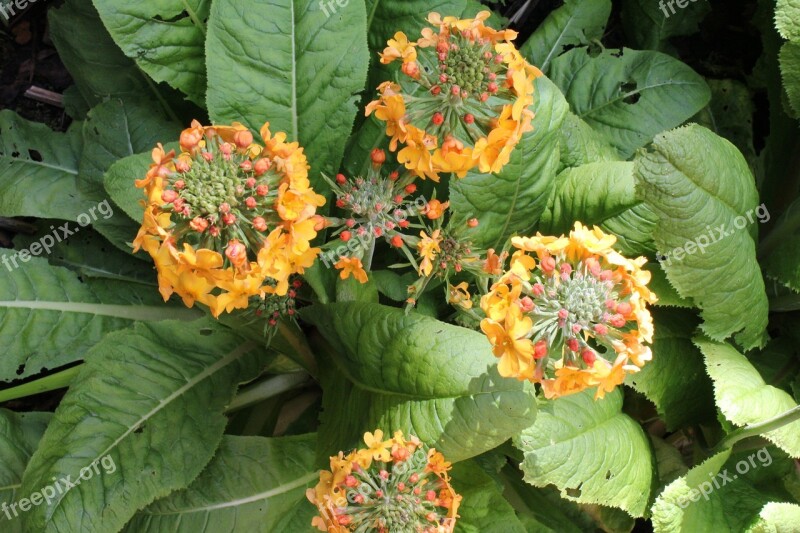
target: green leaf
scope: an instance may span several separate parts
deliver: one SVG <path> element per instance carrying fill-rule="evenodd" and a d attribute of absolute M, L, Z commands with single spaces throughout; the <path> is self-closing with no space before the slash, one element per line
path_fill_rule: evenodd
<path fill-rule="evenodd" d="M 765 383 L 760 374 L 744 356 L 727 343 L 718 343 L 697 336 L 694 341 L 705 357 L 707 371 L 714 383 L 714 394 L 717 405 L 726 418 L 738 426 L 743 426 L 765 421 L 797 406 L 793 398 L 786 392 Z M 774 443 L 793 457 L 800 457 L 800 421 L 794 421 L 780 428 L 761 435 Z"/>
<path fill-rule="evenodd" d="M 206 84 L 205 67 L 205 29 L 203 21 L 208 17 L 211 0 L 160 0 L 156 2 L 131 2 L 116 0 L 92 0 L 104 24 L 116 43 L 128 57 L 136 61 L 140 68 L 158 82 L 165 82 L 188 95 L 189 99 L 200 105 L 204 104 Z"/>
<path fill-rule="evenodd" d="M 465 237 L 478 247 L 500 249 L 511 235 L 531 229 L 537 222 L 546 206 L 548 197 L 555 183 L 556 173 L 559 163 L 559 130 L 568 111 L 566 102 L 556 86 L 543 76 L 535 80 L 536 94 L 532 108 L 536 115 L 533 121 L 534 130 L 525 134 L 513 152 L 509 163 L 497 174 L 480 174 L 472 172 L 462 179 L 453 179 L 450 183 L 450 203 L 454 219 L 463 222 L 474 217 L 479 219 L 479 226 L 465 231 Z"/>
<path fill-rule="evenodd" d="M 593 399 L 594 391 L 587 391 L 542 403 L 536 422 L 514 439 L 514 445 L 525 454 L 521 466 L 527 482 L 540 488 L 552 484 L 560 490 L 563 498 L 581 503 L 596 504 L 620 508 L 634 517 L 644 516 L 654 478 L 654 460 L 647 437 L 635 421 L 621 412 L 623 396 L 621 390 L 616 390 L 598 402 Z"/>
<path fill-rule="evenodd" d="M 632 45 L 640 49 L 663 50 L 671 47 L 667 41 L 672 37 L 689 35 L 699 31 L 699 24 L 711 10 L 710 4 L 706 1 L 688 0 L 683 6 L 671 4 L 667 1 L 651 0 L 623 0 L 621 17 L 624 31 L 629 38 Z"/>
<path fill-rule="evenodd" d="M 759 244 L 759 256 L 763 257 L 762 263 L 765 268 L 767 277 L 777 281 L 796 292 L 800 292 L 800 246 L 787 246 L 786 243 L 790 242 L 797 243 L 800 238 L 800 197 L 787 208 L 768 234 Z M 764 222 L 769 221 L 769 212 L 762 208 L 762 213 Z"/>
<path fill-rule="evenodd" d="M 29 257 L 27 262 L 10 250 L 1 250 L 0 257 L 3 267 L 3 282 L 0 286 L 0 344 L 7 350 L 4 357 L 0 358 L 0 380 L 9 381 L 33 376 L 45 368 L 53 369 L 79 359 L 109 332 L 125 328 L 135 321 L 154 321 L 172 319 L 192 320 L 202 315 L 199 311 L 165 304 L 155 288 L 143 288 L 140 284 L 98 279 L 81 281 L 75 273 L 65 268 L 50 266 L 43 258 Z"/>
<path fill-rule="evenodd" d="M 84 473 L 80 484 L 29 511 L 23 518 L 27 531 L 67 531 L 98 532 L 119 531 L 137 510 L 177 489 L 186 487 L 211 459 L 221 439 L 227 420 L 222 411 L 232 398 L 239 383 L 254 378 L 266 364 L 265 352 L 209 319 L 188 325 L 175 322 L 152 324 L 139 323 L 134 328 L 110 334 L 87 354 L 85 365 L 59 406 L 23 477 L 22 492 L 30 494 L 51 483 L 52 478 L 77 480 Z"/>
<path fill-rule="evenodd" d="M 213 3 L 208 24 L 207 59 L 209 86 L 207 97 L 209 113 L 214 122 L 240 121 L 257 131 L 266 120 L 270 122 L 271 131 L 285 131 L 290 141 L 299 141 L 312 167 L 310 178 L 313 186 L 325 191 L 320 173 L 335 174 L 341 162 L 346 140 L 353 125 L 359 99 L 358 93 L 363 90 L 369 61 L 366 39 L 366 14 L 363 2 L 351 1 L 337 9 L 334 16 L 327 17 L 316 0 L 255 0 L 244 5 L 234 0 L 218 0 Z"/>
<path fill-rule="evenodd" d="M 758 198 L 752 175 L 742 155 L 732 144 L 700 126 L 690 125 L 657 135 L 651 151 L 638 153 L 636 161 L 637 194 L 655 211 L 659 218 L 654 234 L 661 264 L 670 282 L 682 296 L 691 298 L 702 309 L 703 331 L 714 340 L 721 340 L 735 333 L 737 341 L 747 349 L 764 344 L 768 305 L 762 277 L 755 257 L 754 226 L 744 230 L 753 218 Z"/>
<path fill-rule="evenodd" d="M 316 513 L 316 508 L 305 499 L 305 489 L 319 481 L 319 474 L 314 465 L 315 435 L 279 438 L 239 437 L 225 435 L 212 461 L 189 486 L 155 502 L 137 513 L 124 530 L 133 533 L 145 531 L 163 531 L 197 533 L 214 533 L 226 531 L 309 531 L 312 518 Z M 302 518 L 303 529 L 286 527 L 289 522 Z"/>
<path fill-rule="evenodd" d="M 80 214 L 95 206 L 99 197 L 85 195 L 78 192 L 78 155 L 81 149 L 80 128 L 74 126 L 66 133 L 53 132 L 44 124 L 28 121 L 9 110 L 1 110 L 0 115 L 0 211 L 5 216 L 27 216 L 73 220 Z"/>
<path fill-rule="evenodd" d="M 655 134 L 679 125 L 702 109 L 710 100 L 710 92 L 704 80 L 687 65 L 667 55 L 655 51 L 618 50 L 608 49 L 593 57 L 583 48 L 571 50 L 554 60 L 550 74 L 552 80 L 561 89 L 574 112 L 600 132 L 627 158 L 637 149 L 650 142 Z"/>
<path fill-rule="evenodd" d="M 150 151 L 159 142 L 165 142 L 177 138 L 182 126 L 153 111 L 152 103 L 141 99 L 129 98 L 125 100 L 112 99 L 97 106 L 91 110 L 83 124 L 84 143 L 79 165 L 78 184 L 90 191 L 103 191 L 103 176 L 110 166 L 118 160 L 131 155 Z"/>
<path fill-rule="evenodd" d="M 424 27 L 430 27 L 427 17 L 430 12 L 437 12 L 444 16 L 456 16 L 462 14 L 467 8 L 467 0 L 407 0 L 400 2 L 389 0 L 366 0 L 368 33 L 370 50 L 374 52 L 382 51 L 386 46 L 387 40 L 393 37 L 397 31 L 403 31 L 411 40 L 416 40 Z"/>
<path fill-rule="evenodd" d="M 83 278 L 100 278 L 141 284 L 140 290 L 152 290 L 157 287 L 156 274 L 150 261 L 131 261 L 131 255 L 109 246 L 107 241 L 91 228 L 81 228 L 80 234 L 56 243 L 46 258 L 50 265 L 69 268 Z M 49 226 L 56 226 L 60 223 L 54 220 L 40 219 L 35 222 L 39 230 L 32 235 L 18 234 L 14 239 L 15 249 L 27 249 L 33 243 L 43 239 L 48 240 L 46 236 L 53 233 Z M 133 257 L 142 258 L 142 253 Z"/>
<path fill-rule="evenodd" d="M 454 490 L 462 496 L 462 503 L 459 507 L 458 512 L 460 517 L 457 522 L 457 531 L 465 533 L 525 533 L 525 528 L 517 517 L 513 508 L 503 496 L 501 487 L 474 461 L 465 461 L 454 465 L 450 473 Z"/>
<path fill-rule="evenodd" d="M 568 0 L 560 7 L 552 11 L 537 29 L 520 48 L 520 52 L 530 63 L 539 67 L 543 72 L 547 73 L 553 60 L 569 47 L 588 44 L 602 37 L 611 11 L 611 0 L 596 0 L 589 2 L 578 0 Z"/>
<path fill-rule="evenodd" d="M 651 235 L 657 218 L 650 208 L 637 199 L 635 191 L 634 166 L 633 162 L 607 161 L 588 164 L 566 169 L 558 175 L 555 191 L 540 221 L 542 232 L 555 235 L 567 233 L 577 220 L 589 225 L 596 225 L 618 237 L 616 248 L 628 256 L 656 250 Z"/>
<path fill-rule="evenodd" d="M 660 263 L 651 263 L 644 266 L 651 274 L 651 280 L 648 285 L 651 290 L 657 295 L 658 299 L 655 305 L 661 307 L 675 307 L 689 309 L 696 308 L 691 299 L 681 297 L 668 280 L 664 271 L 661 267 Z"/>
<path fill-rule="evenodd" d="M 758 519 L 747 529 L 747 533 L 787 533 L 793 531 L 800 522 L 800 506 L 792 503 L 786 503 L 770 502 L 764 506 L 758 516 Z"/>
<path fill-rule="evenodd" d="M 800 114 L 800 43 L 796 42 L 787 42 L 782 45 L 779 56 L 781 76 L 790 107 L 790 114 L 796 119 Z"/>
<path fill-rule="evenodd" d="M 652 435 L 648 435 L 652 443 L 657 464 L 658 478 L 660 489 L 664 488 L 676 479 L 686 474 L 688 469 L 684 462 L 680 451 L 674 446 L 668 443 L 664 440 Z"/>
<path fill-rule="evenodd" d="M 619 153 L 611 146 L 603 135 L 593 129 L 584 121 L 576 115 L 568 112 L 560 130 L 561 170 L 567 167 L 575 167 L 593 162 L 606 161 L 619 161 Z"/>
<path fill-rule="evenodd" d="M 692 343 L 691 339 L 698 322 L 694 316 L 684 312 L 668 310 L 653 310 L 654 318 L 657 324 L 652 349 L 654 359 L 644 366 L 641 371 L 631 375 L 626 380 L 633 388 L 642 393 L 655 404 L 669 431 L 685 426 L 694 424 L 714 422 L 715 418 L 712 383 L 706 374 L 702 355 Z"/>
<path fill-rule="evenodd" d="M 0 528 L 7 533 L 14 533 L 21 532 L 21 521 L 18 516 L 23 511 L 11 506 L 25 495 L 19 493 L 24 470 L 30 458 L 38 444 L 52 415 L 51 413 L 41 412 L 17 413 L 0 408 L 0 503 L 4 510 L 0 515 Z"/>
<path fill-rule="evenodd" d="M 338 303 L 327 305 L 316 305 L 302 310 L 302 317 L 313 324 L 333 347 L 329 350 L 334 363 L 323 365 L 323 424 L 320 430 L 320 456 L 324 457 L 356 445 L 365 431 L 373 431 L 377 426 L 390 433 L 399 429 L 414 435 L 438 449 L 452 462 L 464 460 L 496 447 L 532 423 L 536 412 L 533 387 L 519 381 L 500 377 L 489 344 L 484 335 L 474 331 L 440 322 L 431 318 L 378 304 Z"/>
<path fill-rule="evenodd" d="M 126 57 L 113 41 L 104 26 L 91 0 L 66 0 L 60 7 L 47 10 L 49 31 L 60 58 L 66 67 L 85 101 L 91 106 L 97 105 L 109 97 L 122 97 L 146 94 L 151 97 L 160 98 L 155 88 L 137 67 L 133 60 Z M 130 2 L 132 6 L 141 2 Z"/>
<path fill-rule="evenodd" d="M 781 36 L 788 40 L 796 42 L 800 40 L 800 7 L 795 0 L 777 0 L 775 11 L 775 24 Z"/>

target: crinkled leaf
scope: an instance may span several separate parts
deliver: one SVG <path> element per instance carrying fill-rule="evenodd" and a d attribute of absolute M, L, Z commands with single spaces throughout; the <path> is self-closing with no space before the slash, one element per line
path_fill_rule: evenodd
<path fill-rule="evenodd" d="M 717 406 L 728 420 L 739 426 L 743 426 L 765 421 L 781 414 L 797 406 L 793 398 L 786 392 L 765 383 L 760 374 L 745 357 L 729 344 L 714 342 L 698 336 L 694 341 L 705 357 L 707 371 L 714 383 L 714 394 Z M 793 457 L 800 457 L 800 421 L 795 421 L 762 435 L 774 443 Z"/>
<path fill-rule="evenodd" d="M 800 115 L 800 43 L 796 42 L 786 42 L 781 48 L 779 55 L 780 69 L 784 88 L 788 98 L 788 102 L 790 107 L 789 114 L 796 118 Z"/>
<path fill-rule="evenodd" d="M 226 531 L 311 531 L 310 523 L 317 510 L 305 497 L 305 489 L 319 481 L 319 474 L 314 464 L 315 435 L 279 438 L 241 437 L 226 435 L 212 460 L 202 472 L 189 486 L 153 503 L 136 514 L 124 531 L 135 533 L 146 531 L 165 531 L 195 533 L 216 533 Z M 288 526 L 294 521 L 300 522 L 294 529 Z"/>
<path fill-rule="evenodd" d="M 459 15 L 467 8 L 467 0 L 408 0 L 400 2 L 392 0 L 366 0 L 369 43 L 370 50 L 377 52 L 383 50 L 388 39 L 392 38 L 397 31 L 404 31 L 409 38 L 416 41 L 422 29 L 431 25 L 426 21 L 429 12 L 437 12 L 444 16 L 450 15 L 454 16 Z"/>
<path fill-rule="evenodd" d="M 710 92 L 704 80 L 687 65 L 667 55 L 652 51 L 638 51 L 625 48 L 621 50 L 608 49 L 595 56 L 590 55 L 586 49 L 573 49 L 554 60 L 550 73 L 551 78 L 564 94 L 573 112 L 600 132 L 627 158 L 637 149 L 650 142 L 655 134 L 679 125 L 702 109 L 710 100 Z"/>
<path fill-rule="evenodd" d="M 256 377 L 266 363 L 266 352 L 209 319 L 187 325 L 176 322 L 153 324 L 138 323 L 134 328 L 110 334 L 87 354 L 86 363 L 61 402 L 24 475 L 22 492 L 29 494 L 50 483 L 52 478 L 76 480 L 85 467 L 93 474 L 73 488 L 30 510 L 23 518 L 27 531 L 59 531 L 106 532 L 120 530 L 139 509 L 177 489 L 186 487 L 211 459 L 220 441 L 227 421 L 222 411 L 232 398 L 239 383 Z"/>
<path fill-rule="evenodd" d="M 654 234 L 661 264 L 669 280 L 682 296 L 689 297 L 702 309 L 703 331 L 715 340 L 721 340 L 735 333 L 737 341 L 748 349 L 764 343 L 768 306 L 762 277 L 755 257 L 754 226 L 747 229 L 747 214 L 753 222 L 758 197 L 752 174 L 741 154 L 731 143 L 698 125 L 690 125 L 657 135 L 651 151 L 639 153 L 636 158 L 637 194 L 655 211 L 659 218 Z"/>
<path fill-rule="evenodd" d="M 589 163 L 603 161 L 619 161 L 619 153 L 610 145 L 605 137 L 572 112 L 568 112 L 560 129 L 561 167 L 559 171 L 567 167 L 575 167 Z"/>
<path fill-rule="evenodd" d="M 25 467 L 38 444 L 52 415 L 51 413 L 42 412 L 17 413 L 0 408 L 0 505 L 10 506 L 24 496 L 19 492 Z M 8 512 L 0 513 L 0 527 L 6 533 L 17 533 L 22 531 L 19 515 L 21 509 L 8 507 Z"/>
<path fill-rule="evenodd" d="M 313 0 L 255 0 L 246 4 L 232 0 L 218 0 L 213 3 L 208 24 L 207 55 L 209 86 L 207 97 L 209 114 L 215 122 L 241 121 L 257 131 L 266 120 L 270 122 L 271 131 L 286 131 L 289 141 L 299 141 L 309 159 L 312 185 L 322 185 L 320 173 L 335 174 L 341 162 L 346 140 L 354 122 L 359 92 L 363 90 L 369 61 L 366 38 L 366 14 L 363 2 L 349 1 L 340 9 L 336 3 L 336 14 L 327 18 L 318 2 Z"/>
<path fill-rule="evenodd" d="M 689 35 L 698 31 L 700 22 L 711 10 L 710 4 L 706 1 L 689 0 L 692 3 L 685 3 L 683 7 L 657 0 L 623 0 L 622 19 L 623 28 L 632 45 L 640 49 L 664 50 L 670 46 L 666 42 L 672 37 Z"/>
<path fill-rule="evenodd" d="M 795 0 L 777 0 L 775 11 L 775 24 L 782 37 L 795 42 L 800 41 L 800 4 Z"/>
<path fill-rule="evenodd" d="M 800 241 L 800 199 L 797 199 L 787 208 L 775 225 L 768 238 L 763 240 L 760 244 L 763 257 L 762 263 L 765 268 L 767 277 L 778 281 L 782 284 L 796 292 L 800 292 L 800 246 L 784 245 L 788 242 L 796 243 Z"/>
<path fill-rule="evenodd" d="M 651 274 L 651 279 L 648 286 L 657 296 L 658 300 L 655 305 L 662 307 L 674 307 L 690 309 L 695 307 L 690 298 L 684 298 L 679 295 L 675 288 L 671 285 L 659 263 L 649 263 L 644 266 Z"/>
<path fill-rule="evenodd" d="M 457 529 L 464 533 L 525 533 L 526 529 L 517 517 L 513 508 L 503 496 L 502 488 L 474 461 L 465 461 L 454 465 L 450 473 L 454 490 L 462 496 L 462 503 L 459 507 L 458 512 L 460 517 L 457 523 Z"/>
<path fill-rule="evenodd" d="M 694 316 L 684 312 L 665 310 L 654 310 L 654 318 L 657 324 L 652 347 L 653 360 L 644 366 L 641 371 L 628 376 L 626 382 L 653 402 L 669 430 L 693 424 L 714 422 L 715 418 L 712 384 L 705 371 L 702 355 L 692 343 L 691 338 L 698 323 Z"/>
<path fill-rule="evenodd" d="M 533 387 L 519 381 L 500 377 L 488 341 L 478 332 L 447 324 L 413 312 L 406 314 L 403 310 L 370 303 L 339 303 L 309 307 L 302 311 L 303 318 L 311 322 L 332 346 L 333 363 L 329 363 L 323 376 L 323 424 L 320 430 L 320 456 L 324 457 L 358 444 L 364 432 L 379 427 L 390 433 L 398 429 L 416 435 L 442 452 L 451 462 L 467 459 L 497 446 L 532 423 L 536 412 Z"/>
<path fill-rule="evenodd" d="M 552 11 L 537 29 L 520 48 L 520 52 L 525 56 L 528 61 L 547 73 L 553 60 L 568 48 L 578 45 L 587 44 L 602 37 L 612 8 L 610 0 L 594 0 L 589 2 L 580 0 L 566 0 L 562 6 Z"/>
<path fill-rule="evenodd" d="M 483 174 L 472 172 L 462 179 L 452 179 L 450 183 L 450 202 L 454 219 L 462 221 L 475 217 L 479 220 L 479 227 L 468 229 L 465 237 L 478 247 L 499 249 L 511 235 L 528 230 L 535 225 L 545 208 L 550 191 L 554 185 L 559 162 L 559 129 L 568 111 L 566 102 L 556 86 L 542 75 L 535 82 L 535 101 L 532 108 L 536 115 L 533 121 L 534 131 L 525 134 L 513 152 L 509 163 L 497 174 Z"/>
<path fill-rule="evenodd" d="M 794 530 L 800 523 L 800 506 L 792 503 L 776 502 L 770 502 L 764 506 L 760 512 L 756 521 L 747 529 L 747 533 L 788 533 Z"/>
<path fill-rule="evenodd" d="M 159 142 L 166 142 L 176 139 L 181 129 L 181 125 L 165 118 L 153 110 L 152 103 L 141 99 L 129 98 L 124 100 L 112 99 L 97 106 L 91 110 L 83 124 L 84 143 L 79 165 L 79 185 L 91 191 L 103 191 L 103 177 L 108 168 L 118 160 L 131 155 L 149 151 Z"/>
<path fill-rule="evenodd" d="M 594 391 L 588 391 L 545 402 L 540 407 L 536 422 L 514 438 L 514 445 L 525 454 L 521 466 L 527 482 L 541 488 L 553 483 L 560 491 L 563 498 L 587 504 L 597 504 L 620 508 L 635 517 L 643 516 L 646 510 L 652 486 L 655 481 L 654 470 L 655 465 L 649 442 L 641 427 L 621 411 L 623 395 L 618 389 L 599 401 L 594 400 Z"/>
<path fill-rule="evenodd" d="M 540 221 L 542 232 L 555 235 L 567 233 L 576 220 L 588 225 L 596 225 L 618 237 L 617 249 L 626 254 L 633 255 L 656 250 L 651 235 L 656 221 L 656 215 L 636 197 L 633 162 L 608 161 L 588 164 L 566 169 L 558 175 L 555 191 Z"/>
<path fill-rule="evenodd" d="M 116 43 L 128 57 L 136 61 L 140 68 L 158 82 L 165 82 L 188 95 L 190 100 L 203 105 L 206 86 L 205 65 L 205 34 L 204 21 L 208 16 L 211 0 L 159 0 L 155 2 L 133 2 L 121 0 L 92 0 L 103 22 Z"/>
<path fill-rule="evenodd" d="M 3 264 L 0 288 L 0 344 L 7 350 L 0 360 L 0 382 L 33 376 L 45 368 L 52 369 L 82 358 L 86 352 L 108 333 L 129 326 L 136 320 L 147 321 L 164 320 L 172 318 L 194 319 L 201 315 L 199 311 L 165 305 L 155 288 L 143 288 L 139 283 L 113 282 L 106 280 L 80 280 L 75 273 L 65 268 L 50 266 L 45 259 L 33 257 L 24 263 L 20 257 L 16 257 L 18 268 L 14 268 L 15 251 L 1 250 L 0 255 Z"/>

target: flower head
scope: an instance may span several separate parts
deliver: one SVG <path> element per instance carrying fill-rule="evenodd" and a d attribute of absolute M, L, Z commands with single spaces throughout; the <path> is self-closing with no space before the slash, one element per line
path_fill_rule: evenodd
<path fill-rule="evenodd" d="M 512 256 L 508 268 L 481 301 L 481 306 L 487 316 L 480 325 L 493 346 L 494 353 L 501 359 L 499 370 L 502 375 L 542 383 L 545 395 L 549 398 L 570 394 L 596 386 L 596 397 L 601 398 L 622 382 L 626 374 L 637 371 L 653 356 L 646 344 L 652 342 L 652 319 L 646 305 L 656 301 L 656 297 L 647 287 L 649 272 L 642 270 L 644 258 L 629 260 L 612 249 L 615 238 L 596 227 L 590 230 L 578 222 L 568 237 L 513 237 L 512 244 L 517 250 Z"/>
<path fill-rule="evenodd" d="M 145 178 L 136 182 L 137 186 L 145 189 L 147 200 L 143 222 L 134 243 L 135 250 L 143 248 L 153 257 L 158 271 L 159 289 L 166 300 L 173 292 L 182 297 L 188 307 L 199 301 L 208 306 L 214 316 L 248 306 L 249 296 L 269 294 L 285 295 L 289 288 L 289 277 L 311 265 L 318 251 L 310 246 L 318 220 L 316 209 L 326 201 L 310 189 L 306 159 L 297 143 L 285 143 L 285 134 L 271 135 L 267 124 L 261 129 L 263 144 L 254 144 L 252 132 L 238 122 L 228 126 L 202 126 L 196 120 L 180 136 L 181 154 L 165 153 L 160 144 L 153 152 L 153 163 Z"/>
<path fill-rule="evenodd" d="M 427 20 L 435 28 L 424 28 L 420 39 L 412 43 L 403 32 L 397 32 L 380 55 L 382 64 L 402 61 L 400 83 L 386 82 L 378 86 L 379 98 L 368 105 L 366 111 L 386 123 L 386 134 L 392 138 L 390 148 L 394 151 L 399 143 L 405 144 L 398 154 L 398 161 L 418 176 L 438 181 L 440 172 L 451 172 L 462 178 L 472 168 L 477 167 L 483 172 L 498 172 L 508 161 L 511 152 L 526 131 L 530 131 L 533 114 L 528 107 L 533 103 L 534 79 L 542 73 L 527 63 L 511 42 L 517 36 L 513 30 L 496 31 L 484 24 L 490 13 L 482 10 L 474 19 L 443 18 L 437 13 L 431 13 Z"/>
<path fill-rule="evenodd" d="M 331 471 L 321 471 L 318 486 L 307 491 L 306 496 L 318 509 L 320 514 L 311 523 L 322 531 L 332 532 L 371 531 L 386 533 L 397 531 L 410 531 L 422 533 L 452 533 L 458 516 L 457 512 L 461 498 L 451 487 L 448 472 L 451 466 L 439 452 L 426 446 L 413 436 L 406 439 L 401 431 L 397 431 L 392 438 L 384 441 L 382 430 L 365 433 L 364 440 L 367 448 L 354 451 L 346 455 L 341 452 L 330 458 Z"/>

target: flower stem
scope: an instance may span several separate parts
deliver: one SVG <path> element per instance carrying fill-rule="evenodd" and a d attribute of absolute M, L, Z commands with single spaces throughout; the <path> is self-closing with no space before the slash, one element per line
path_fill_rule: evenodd
<path fill-rule="evenodd" d="M 81 364 L 56 373 L 33 381 L 0 391 L 0 403 L 21 398 L 70 386 L 74 378 L 84 364 Z"/>
<path fill-rule="evenodd" d="M 270 377 L 253 385 L 244 388 L 236 395 L 225 412 L 232 412 L 255 404 L 301 386 L 309 382 L 309 375 L 303 372 L 295 372 L 297 373 L 283 374 Z"/>
<path fill-rule="evenodd" d="M 800 405 L 795 407 L 765 421 L 749 425 L 736 430 L 724 437 L 715 447 L 712 451 L 712 455 L 724 450 L 730 448 L 736 443 L 747 438 L 756 436 L 773 431 L 793 422 L 800 419 Z"/>

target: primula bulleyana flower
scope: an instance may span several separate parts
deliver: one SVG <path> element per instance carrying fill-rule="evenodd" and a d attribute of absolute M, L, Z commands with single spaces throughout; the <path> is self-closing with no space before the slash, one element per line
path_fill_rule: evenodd
<path fill-rule="evenodd" d="M 379 98 L 368 105 L 366 111 L 386 123 L 386 134 L 391 137 L 390 149 L 395 151 L 399 143 L 404 145 L 398 154 L 398 161 L 417 176 L 438 181 L 440 172 L 453 173 L 463 178 L 469 170 L 477 166 L 481 172 L 500 172 L 524 133 L 531 130 L 534 79 L 542 73 L 527 63 L 511 42 L 517 36 L 513 30 L 495 31 L 484 24 L 491 14 L 483 10 L 473 19 L 459 19 L 431 13 L 427 21 L 437 29 L 424 28 L 420 39 L 412 43 L 403 32 L 396 32 L 381 55 L 381 62 L 385 64 L 402 61 L 400 83 L 386 82 L 378 86 Z"/>
<path fill-rule="evenodd" d="M 326 200 L 311 190 L 308 178 L 308 163 L 298 143 L 286 143 L 285 133 L 271 134 L 266 123 L 261 131 L 263 144 L 254 143 L 253 136 L 246 127 L 238 123 L 228 126 L 204 126 L 194 121 L 180 136 L 181 153 L 165 152 L 160 144 L 153 151 L 153 163 L 145 178 L 136 181 L 137 187 L 144 188 L 147 199 L 142 225 L 134 242 L 135 250 L 144 249 L 152 256 L 158 271 L 159 289 L 165 300 L 176 292 L 190 308 L 196 301 L 207 305 L 214 316 L 247 306 L 250 296 L 272 294 L 285 297 L 289 289 L 289 277 L 312 265 L 319 250 L 309 246 L 323 220 L 315 212 Z"/>
<path fill-rule="evenodd" d="M 348 279 L 351 275 L 362 284 L 368 282 L 368 275 L 364 269 L 361 261 L 359 258 L 351 257 L 341 257 L 339 261 L 335 264 L 335 268 L 340 271 L 340 278 L 343 280 Z"/>
<path fill-rule="evenodd" d="M 315 488 L 307 490 L 306 495 L 310 502 L 316 505 L 320 513 L 311 523 L 321 531 L 340 533 L 362 531 L 385 533 L 404 531 L 423 533 L 452 533 L 458 517 L 457 511 L 462 497 L 451 488 L 448 472 L 452 466 L 436 449 L 430 449 L 412 435 L 406 439 L 401 431 L 397 431 L 392 438 L 384 441 L 382 430 L 364 434 L 364 440 L 367 448 L 354 451 L 346 455 L 342 452 L 330 458 L 330 471 L 320 471 L 320 480 Z"/>
<path fill-rule="evenodd" d="M 512 238 L 512 244 L 517 250 L 512 254 L 509 267 L 480 302 L 486 316 L 480 326 L 492 344 L 494 353 L 500 360 L 499 371 L 502 375 L 541 383 L 546 397 L 553 398 L 578 392 L 596 386 L 596 398 L 601 398 L 624 381 L 626 374 L 638 371 L 653 356 L 646 344 L 652 342 L 653 326 L 647 304 L 656 303 L 657 297 L 646 287 L 651 275 L 642 268 L 646 259 L 629 260 L 612 249 L 617 239 L 596 227 L 590 229 L 577 222 L 573 231 L 566 237 L 537 236 Z"/>

